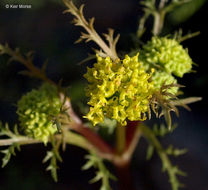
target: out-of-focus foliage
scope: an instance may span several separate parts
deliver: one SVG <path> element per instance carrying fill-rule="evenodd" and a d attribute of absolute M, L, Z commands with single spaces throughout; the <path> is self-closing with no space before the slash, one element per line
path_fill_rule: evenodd
<path fill-rule="evenodd" d="M 184 4 L 174 9 L 167 17 L 168 22 L 175 25 L 182 23 L 180 22 L 185 22 L 187 20 L 193 15 L 206 3 L 207 3 L 207 0 L 190 0 L 190 2 Z"/>

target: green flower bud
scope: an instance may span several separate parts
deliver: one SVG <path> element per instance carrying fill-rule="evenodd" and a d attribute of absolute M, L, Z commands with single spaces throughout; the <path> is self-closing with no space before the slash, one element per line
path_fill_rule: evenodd
<path fill-rule="evenodd" d="M 150 67 L 160 67 L 166 72 L 170 74 L 174 73 L 174 75 L 179 77 L 183 77 L 183 75 L 191 70 L 192 66 L 192 60 L 188 54 L 188 53 L 187 49 L 184 49 L 179 43 L 179 42 L 173 39 L 169 39 L 165 37 L 160 38 L 155 36 L 151 40 L 147 42 L 147 44 L 143 46 L 143 50 L 141 52 L 141 59 L 143 63 L 146 70 Z"/>
<path fill-rule="evenodd" d="M 171 75 L 165 72 L 159 71 L 155 71 L 152 76 L 152 81 L 153 79 L 155 89 L 159 89 L 158 90 L 162 87 L 163 84 L 167 85 L 172 84 L 177 84 L 177 80 Z M 175 95 L 178 91 L 178 87 L 172 87 L 167 90 L 167 91 L 172 94 Z"/>
<path fill-rule="evenodd" d="M 97 62 L 93 68 L 88 68 L 87 73 L 83 76 L 88 80 L 89 84 L 86 91 L 88 96 L 90 97 L 90 101 L 87 103 L 91 106 L 89 113 L 85 117 L 92 121 L 94 125 L 103 122 L 105 116 L 112 119 L 116 120 L 123 125 L 126 125 L 126 120 L 128 119 L 132 121 L 135 120 L 146 120 L 146 113 L 149 107 L 149 100 L 152 95 L 153 83 L 149 81 L 151 74 L 146 73 L 138 60 L 138 54 L 132 58 L 127 55 L 123 61 L 119 59 L 115 61 L 111 60 L 110 57 L 104 58 L 97 56 Z"/>
<path fill-rule="evenodd" d="M 43 84 L 38 90 L 34 90 L 34 89 L 21 97 L 17 104 L 18 106 L 17 113 L 19 116 L 20 125 L 24 131 L 26 135 L 35 139 L 41 140 L 46 144 L 48 141 L 49 136 L 54 134 L 57 130 L 57 128 L 53 126 L 53 124 L 52 117 L 56 117 L 59 114 L 60 110 L 62 104 L 59 98 L 58 93 L 56 87 L 52 86 L 48 84 Z"/>

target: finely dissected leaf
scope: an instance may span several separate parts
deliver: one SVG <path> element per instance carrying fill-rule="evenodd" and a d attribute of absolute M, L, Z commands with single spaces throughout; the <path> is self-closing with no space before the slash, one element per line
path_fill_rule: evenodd
<path fill-rule="evenodd" d="M 42 162 L 45 163 L 50 160 L 53 156 L 54 155 L 53 152 L 49 151 L 47 151 L 46 155 Z"/>
<path fill-rule="evenodd" d="M 94 183 L 99 181 L 100 180 L 104 177 L 102 172 L 96 172 L 96 176 L 88 182 L 90 183 Z"/>
<path fill-rule="evenodd" d="M 57 171 L 58 167 L 55 165 L 52 164 L 50 165 L 46 168 L 47 171 L 51 171 L 51 175 L 55 182 L 59 181 L 58 180 Z"/>
<path fill-rule="evenodd" d="M 84 16 L 83 11 L 84 6 L 83 4 L 78 8 L 74 5 L 72 1 L 68 0 L 64 0 L 64 2 L 68 9 L 63 12 L 66 13 L 70 13 L 75 17 L 73 21 L 73 22 L 76 26 L 80 26 L 85 29 L 86 33 L 82 32 L 80 38 L 75 42 L 78 43 L 84 40 L 85 40 L 85 42 L 93 41 L 102 49 L 102 53 L 103 53 L 105 57 L 109 56 L 113 59 L 115 59 L 118 57 L 116 51 L 116 44 L 119 38 L 119 35 L 117 35 L 114 39 L 113 34 L 113 30 L 111 29 L 109 29 L 109 33 L 104 35 L 108 44 L 108 46 L 106 43 L 98 34 L 94 28 L 94 18 L 89 19 L 89 21 L 86 20 Z"/>
<path fill-rule="evenodd" d="M 200 35 L 200 31 L 194 32 L 195 33 L 190 33 L 190 32 L 185 35 L 183 35 L 183 32 L 181 28 L 179 30 L 175 32 L 173 38 L 179 42 L 180 43 L 186 40 L 190 39 L 199 35 Z"/>
<path fill-rule="evenodd" d="M 202 99 L 199 97 L 192 97 L 184 99 L 178 99 L 176 95 L 169 93 L 168 90 L 169 89 L 173 87 L 184 87 L 184 86 L 177 84 L 170 84 L 166 85 L 165 82 L 160 89 L 159 91 L 155 91 L 150 102 L 150 107 L 151 107 L 153 112 L 155 113 L 156 117 L 160 117 L 159 118 L 163 116 L 165 117 L 165 120 L 169 130 L 171 130 L 172 126 L 171 112 L 175 112 L 176 116 L 179 116 L 179 112 L 177 107 L 175 106 L 180 106 L 186 108 L 184 109 L 190 110 L 188 106 L 186 105 L 197 101 L 199 101 Z M 148 114 L 151 116 L 151 113 Z"/>
<path fill-rule="evenodd" d="M 143 10 L 144 14 L 142 18 L 140 20 L 137 32 L 138 37 L 141 37 L 143 34 L 145 30 L 145 25 L 147 21 L 150 16 L 153 16 L 154 20 L 153 27 L 152 31 L 154 35 L 158 35 L 162 30 L 163 28 L 163 24 L 166 14 L 172 11 L 181 5 L 191 1 L 192 0 L 174 0 L 170 1 L 162 0 L 158 1 L 152 0 L 144 0 L 139 4 L 143 5 Z M 160 21 L 158 24 L 156 20 L 157 15 L 158 16 L 160 17 Z M 156 28 L 155 26 L 161 26 Z M 161 18 L 162 16 L 163 18 L 163 19 Z"/>
<path fill-rule="evenodd" d="M 40 79 L 43 80 L 48 80 L 45 74 L 44 67 L 45 67 L 44 65 L 42 69 L 40 69 L 33 64 L 33 51 L 28 52 L 26 55 L 22 55 L 19 49 L 19 48 L 14 49 L 14 50 L 7 45 L 9 44 L 2 45 L 1 43 L 0 46 L 0 54 L 5 54 L 10 56 L 9 61 L 9 62 L 14 61 L 18 62 L 25 66 L 28 69 L 21 72 L 20 73 L 31 77 L 35 77 Z"/>
<path fill-rule="evenodd" d="M 86 156 L 86 160 L 87 158 L 88 160 L 84 166 L 81 168 L 84 170 L 91 169 L 89 168 L 94 168 L 98 170 L 95 177 L 88 182 L 93 183 L 100 181 L 100 179 L 102 183 L 101 184 L 100 190 L 111 190 L 110 184 L 109 182 L 110 178 L 112 180 L 116 180 L 115 176 L 110 173 L 104 164 L 102 159 L 100 158 L 96 155 L 95 154 L 91 154 Z"/>
<path fill-rule="evenodd" d="M 200 97 L 190 97 L 188 98 L 175 100 L 173 103 L 174 105 L 178 106 L 182 106 L 183 107 L 188 104 L 194 103 L 198 101 L 201 101 L 203 99 Z"/>
<path fill-rule="evenodd" d="M 1 151 L 4 155 L 4 157 L 2 159 L 2 167 L 5 167 L 8 163 L 10 160 L 12 155 L 16 156 L 15 152 L 16 150 L 20 151 L 20 144 L 17 143 L 17 141 L 17 139 L 21 139 L 25 137 L 23 135 L 22 137 L 19 133 L 18 128 L 17 130 L 17 125 L 15 125 L 13 130 L 13 132 L 10 128 L 8 124 L 9 123 L 5 123 L 3 126 L 3 124 L 0 120 L 0 136 L 6 136 L 9 138 L 4 140 L 10 140 L 14 142 L 16 142 L 16 143 L 11 144 L 7 149 Z"/>
<path fill-rule="evenodd" d="M 154 145 L 153 147 L 150 143 L 147 149 L 146 159 L 149 160 L 152 158 L 154 151 Z"/>
<path fill-rule="evenodd" d="M 15 150 L 16 148 L 19 152 L 20 150 L 20 146 L 17 144 L 15 143 L 12 145 L 7 149 L 1 151 L 1 153 L 5 154 L 3 158 L 2 159 L 2 168 L 6 166 L 10 160 L 12 155 L 15 156 L 16 155 Z"/>
<path fill-rule="evenodd" d="M 156 136 L 152 130 L 146 126 L 142 125 L 143 126 L 140 126 L 142 131 L 144 134 L 144 135 L 148 140 L 153 147 L 154 145 L 154 148 L 160 157 L 162 162 L 162 170 L 163 172 L 167 172 L 169 177 L 169 181 L 173 190 L 179 190 L 179 187 L 182 187 L 182 185 L 179 181 L 177 175 L 185 176 L 186 174 L 186 173 L 182 171 L 176 166 L 172 165 L 172 164 L 168 156 L 167 151 L 173 155 L 179 155 L 186 152 L 184 151 L 186 150 L 176 150 L 172 148 L 168 148 L 167 150 L 163 149 L 162 145 L 160 143 L 156 137 Z"/>
<path fill-rule="evenodd" d="M 46 169 L 46 170 L 51 172 L 51 175 L 55 182 L 59 181 L 58 180 L 57 173 L 58 166 L 57 165 L 57 159 L 56 154 L 52 151 L 47 151 L 47 153 L 45 157 L 42 162 L 44 163 L 50 161 L 49 165 Z"/>
<path fill-rule="evenodd" d="M 81 169 L 83 170 L 87 170 L 94 166 L 94 162 L 90 160 L 88 160 L 82 167 Z"/>
<path fill-rule="evenodd" d="M 171 145 L 166 149 L 166 153 L 169 155 L 172 155 L 176 157 L 186 153 L 187 151 L 187 149 L 181 149 L 173 148 L 173 146 Z"/>
<path fill-rule="evenodd" d="M 42 162 L 44 163 L 49 162 L 49 166 L 46 169 L 46 170 L 51 172 L 51 175 L 55 182 L 57 182 L 58 181 L 57 170 L 58 169 L 57 162 L 62 162 L 62 159 L 59 153 L 60 142 L 59 144 L 59 142 L 55 140 L 54 136 L 51 136 L 51 137 L 50 141 L 51 139 L 52 150 L 48 151 L 47 152 L 45 157 Z"/>
<path fill-rule="evenodd" d="M 161 126 L 155 125 L 153 127 L 153 131 L 156 136 L 160 136 L 163 137 L 168 134 L 173 132 L 175 130 L 176 126 L 177 125 L 174 125 L 170 128 L 172 129 L 168 129 L 164 124 L 159 125 Z"/>

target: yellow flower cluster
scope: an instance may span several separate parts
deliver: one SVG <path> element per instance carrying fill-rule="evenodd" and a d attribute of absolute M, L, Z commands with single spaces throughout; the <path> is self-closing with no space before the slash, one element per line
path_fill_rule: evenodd
<path fill-rule="evenodd" d="M 149 99 L 151 98 L 153 91 L 153 83 L 149 81 L 152 74 L 146 73 L 138 60 L 138 54 L 131 58 L 127 54 L 123 60 L 118 59 L 114 61 L 109 57 L 103 58 L 97 55 L 97 63 L 95 63 L 93 68 L 87 68 L 87 73 L 83 76 L 88 80 L 89 84 L 86 91 L 88 96 L 90 97 L 90 101 L 88 103 L 90 106 L 90 112 L 84 117 L 92 121 L 93 125 L 103 122 L 105 116 L 116 120 L 122 125 L 126 125 L 126 120 L 145 120 L 149 105 Z"/>

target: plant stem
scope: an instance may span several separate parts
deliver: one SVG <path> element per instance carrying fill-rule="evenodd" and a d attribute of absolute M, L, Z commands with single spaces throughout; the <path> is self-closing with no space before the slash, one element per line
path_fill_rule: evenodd
<path fill-rule="evenodd" d="M 122 149 L 122 151 L 118 157 L 114 157 L 113 163 L 116 169 L 117 173 L 118 180 L 119 190 L 135 190 L 132 177 L 131 175 L 130 168 L 131 159 L 134 151 L 139 140 L 141 135 L 141 131 L 139 129 L 139 125 L 138 127 L 139 122 L 135 121 L 137 122 L 128 122 L 128 124 L 126 127 L 120 126 L 117 127 L 117 143 L 118 141 L 117 147 L 117 151 Z M 120 142 L 121 138 L 122 138 L 123 142 Z M 127 131 L 126 129 L 127 126 Z M 121 143 L 120 145 L 119 142 Z"/>
<path fill-rule="evenodd" d="M 126 145 L 126 126 L 121 126 L 121 124 L 118 124 L 116 128 L 116 148 L 117 154 L 120 154 L 118 155 L 122 154 L 125 149 Z"/>
<path fill-rule="evenodd" d="M 21 145 L 31 144 L 42 143 L 42 141 L 36 140 L 31 138 L 25 137 L 24 136 L 22 137 L 10 139 L 1 139 L 0 142 L 0 146 L 9 146 L 15 143 L 17 143 Z"/>
<path fill-rule="evenodd" d="M 111 154 L 114 152 L 113 148 L 109 145 L 96 133 L 92 130 L 86 127 L 82 122 L 82 121 L 76 114 L 73 110 L 71 103 L 68 97 L 64 103 L 64 106 L 68 107 L 67 112 L 70 117 L 71 121 L 68 125 L 70 130 L 71 129 L 72 129 L 80 134 L 86 138 L 88 142 L 92 144 L 93 147 L 96 147 L 97 150 L 102 153 L 106 154 Z M 60 97 L 63 102 L 64 96 L 63 94 L 62 94 L 60 94 Z"/>
<path fill-rule="evenodd" d="M 159 35 L 162 30 L 164 24 L 165 12 L 166 11 L 161 10 L 157 12 L 156 11 L 154 15 L 154 19 L 153 34 L 155 35 Z"/>
<path fill-rule="evenodd" d="M 68 131 L 68 133 L 67 131 L 64 135 L 66 136 L 64 136 L 65 140 L 66 143 L 77 146 L 86 150 L 92 150 L 93 148 L 92 146 L 85 138 L 78 134 Z"/>
<path fill-rule="evenodd" d="M 128 162 L 122 162 L 124 163 L 115 165 L 117 174 L 118 182 L 118 189 L 121 190 L 135 190 L 135 189 L 132 178 L 130 170 L 130 160 L 126 161 Z"/>
<path fill-rule="evenodd" d="M 161 9 L 165 6 L 166 0 L 160 0 L 159 7 L 159 9 Z"/>
<path fill-rule="evenodd" d="M 101 152 L 103 153 L 107 153 L 112 154 L 114 151 L 99 135 L 90 129 L 86 127 L 82 124 L 76 125 L 78 124 L 76 124 L 72 126 L 73 131 L 74 130 L 86 138 L 88 142 L 92 144 L 97 149 Z"/>

